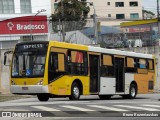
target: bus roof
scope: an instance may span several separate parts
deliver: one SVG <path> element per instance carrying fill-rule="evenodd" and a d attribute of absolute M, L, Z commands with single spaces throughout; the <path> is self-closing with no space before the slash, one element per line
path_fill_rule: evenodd
<path fill-rule="evenodd" d="M 78 50 L 76 49 L 80 50 L 84 50 L 88 51 L 97 52 L 109 54 L 118 55 L 128 56 L 135 57 L 145 58 L 152 59 L 153 57 L 153 55 L 151 54 L 138 53 L 134 52 L 125 51 L 113 49 L 102 48 L 100 47 L 96 47 L 84 45 L 75 44 L 62 42 L 54 41 L 31 41 L 29 42 L 23 42 L 16 44 L 19 45 L 23 44 L 36 43 L 47 43 L 49 42 L 50 45 L 53 46 L 65 48 L 68 48 Z"/>
<path fill-rule="evenodd" d="M 89 46 L 76 44 L 68 43 L 54 41 L 50 41 L 50 42 L 54 42 L 54 45 L 58 47 L 61 47 L 74 49 L 85 50 L 95 52 L 105 53 L 109 54 L 120 55 L 127 56 L 136 57 L 145 58 L 152 59 L 153 57 L 153 55 L 151 54 L 138 53 L 134 52 L 125 51 L 113 49 L 109 49 L 98 47 Z"/>
<path fill-rule="evenodd" d="M 127 56 L 136 57 L 145 58 L 152 59 L 153 57 L 153 55 L 151 54 L 138 53 L 134 52 L 125 51 L 113 49 L 108 49 L 104 48 L 96 47 L 89 46 L 89 51 L 98 52 L 110 54 L 119 55 Z"/>

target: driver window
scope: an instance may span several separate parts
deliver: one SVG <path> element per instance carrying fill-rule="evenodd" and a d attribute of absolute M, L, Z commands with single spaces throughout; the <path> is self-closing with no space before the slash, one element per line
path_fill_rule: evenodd
<path fill-rule="evenodd" d="M 64 72 L 65 70 L 65 63 L 64 58 L 65 60 L 64 54 L 60 53 L 51 53 L 50 60 L 50 70 L 51 70 L 55 72 Z"/>

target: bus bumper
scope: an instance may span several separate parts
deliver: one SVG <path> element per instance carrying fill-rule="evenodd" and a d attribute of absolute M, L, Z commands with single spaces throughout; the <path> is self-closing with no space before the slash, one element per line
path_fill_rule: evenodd
<path fill-rule="evenodd" d="M 11 93 L 16 94 L 32 94 L 45 93 L 49 93 L 48 86 L 36 85 L 27 85 L 23 86 L 11 85 L 10 89 Z"/>

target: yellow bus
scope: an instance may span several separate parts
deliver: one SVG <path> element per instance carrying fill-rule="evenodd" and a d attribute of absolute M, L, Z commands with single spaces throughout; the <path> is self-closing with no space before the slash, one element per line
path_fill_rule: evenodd
<path fill-rule="evenodd" d="M 156 79 L 155 60 L 154 56 L 149 54 L 145 54 L 111 49 L 107 49 L 98 47 L 88 46 L 67 43 L 52 41 L 32 41 L 30 42 L 26 42 L 18 43 L 15 47 L 12 60 L 11 69 L 10 87 L 11 93 L 24 95 L 25 94 L 32 95 L 36 95 L 40 101 L 47 101 L 51 98 L 58 97 L 69 97 L 70 100 L 78 100 L 81 95 L 98 95 L 100 99 L 108 99 L 114 95 L 119 95 L 125 98 L 135 98 L 138 93 L 151 93 L 153 92 Z M 7 53 L 4 54 L 5 58 L 4 62 L 6 61 L 6 57 Z"/>

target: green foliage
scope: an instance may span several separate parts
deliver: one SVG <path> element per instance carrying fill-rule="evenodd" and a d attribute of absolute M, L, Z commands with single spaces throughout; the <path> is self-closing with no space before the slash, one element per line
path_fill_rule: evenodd
<path fill-rule="evenodd" d="M 75 28 L 71 28 L 74 30 L 79 28 L 80 29 L 79 27 L 84 26 L 86 23 L 86 19 L 90 10 L 89 6 L 87 6 L 87 3 L 78 1 L 79 0 L 64 0 L 62 1 L 63 3 L 63 8 L 61 2 L 61 1 L 57 4 L 57 8 L 55 10 L 54 14 L 52 14 L 52 19 L 53 27 L 54 31 L 56 31 L 56 27 L 53 25 L 55 25 L 61 21 L 66 21 L 64 22 L 65 26 L 65 31 L 71 31 L 67 28 L 69 28 L 69 26 L 71 26 L 70 22 L 65 22 L 68 21 L 73 21 L 75 25 Z"/>

